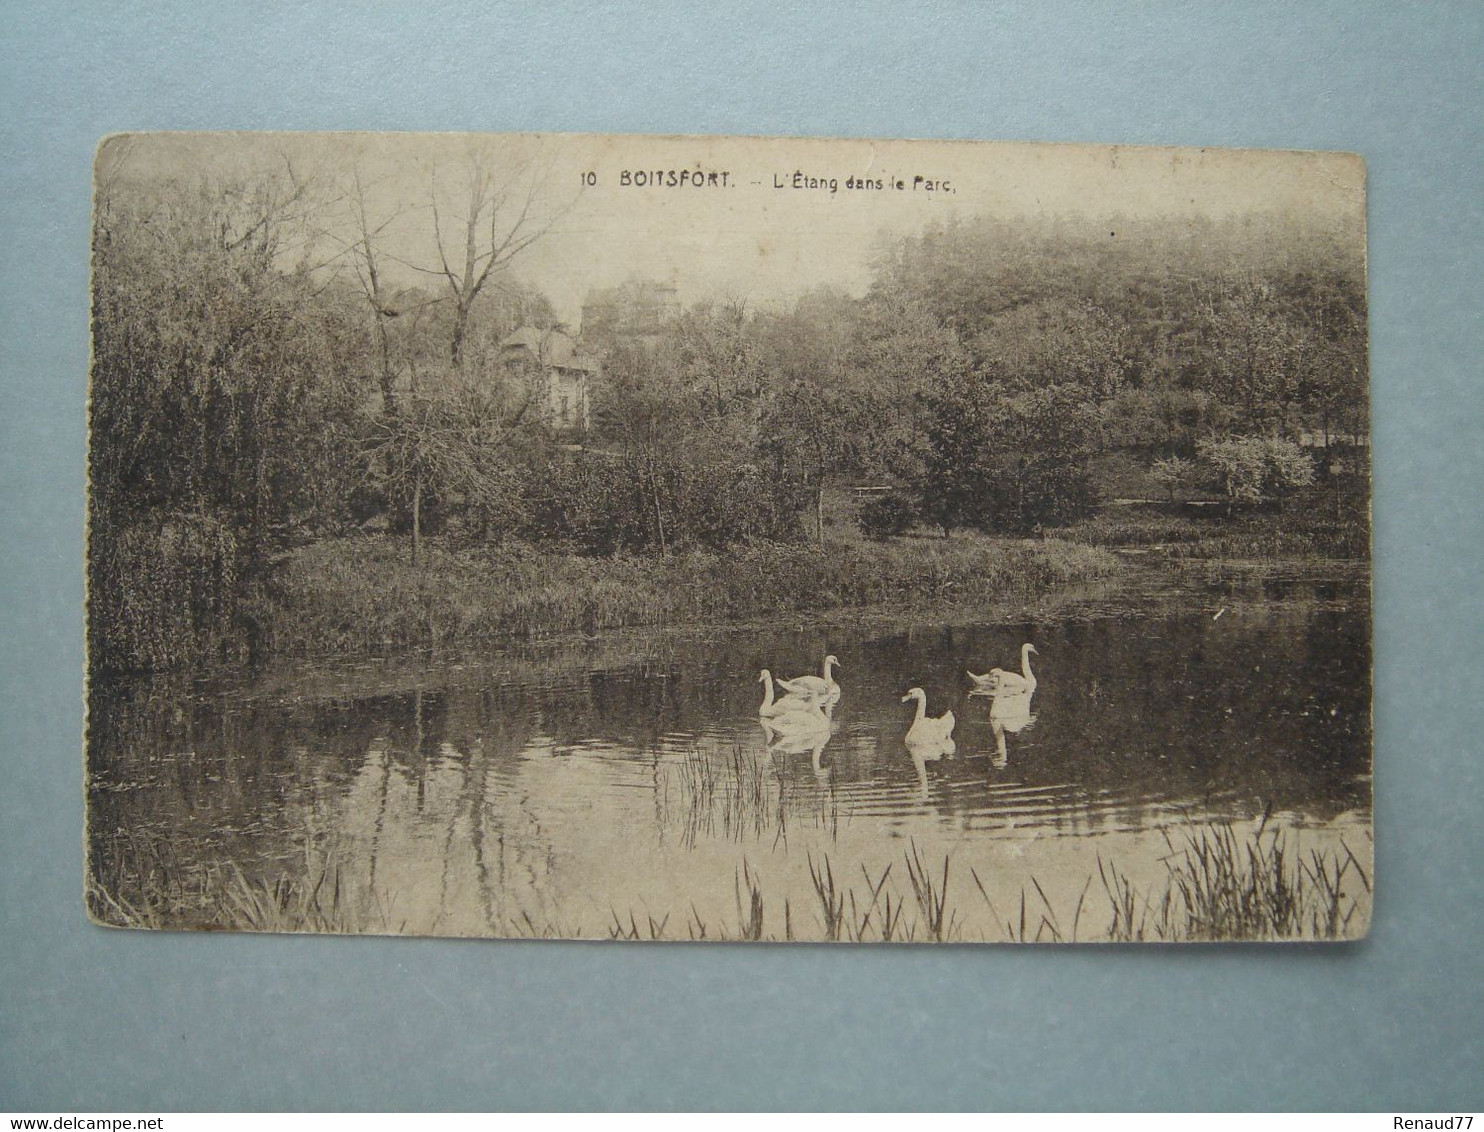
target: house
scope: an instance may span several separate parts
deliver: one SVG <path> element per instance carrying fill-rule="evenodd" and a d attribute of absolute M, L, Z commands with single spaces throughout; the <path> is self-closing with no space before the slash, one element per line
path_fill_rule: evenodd
<path fill-rule="evenodd" d="M 601 369 L 597 360 L 585 352 L 575 338 L 560 327 L 544 328 L 527 325 L 516 330 L 500 342 L 499 363 L 514 379 L 526 382 L 533 405 L 551 427 L 558 430 L 584 431 L 590 426 L 592 386 Z"/>
<path fill-rule="evenodd" d="M 618 341 L 654 341 L 667 325 L 679 317 L 681 310 L 676 286 L 669 283 L 633 279 L 617 287 L 590 290 L 582 307 L 582 329 L 585 340 L 600 346 L 610 345 Z"/>

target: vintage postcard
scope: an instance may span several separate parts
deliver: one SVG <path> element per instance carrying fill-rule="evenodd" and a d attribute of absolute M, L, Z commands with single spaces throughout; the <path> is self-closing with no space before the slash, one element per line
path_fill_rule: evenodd
<path fill-rule="evenodd" d="M 689 941 L 1049 942 L 1357 939 L 1372 908 L 1370 540 L 1364 165 L 1344 154 L 917 141 L 550 135 L 138 134 L 105 139 L 95 168 L 89 469 L 86 909 L 99 924 L 146 928 Z"/>

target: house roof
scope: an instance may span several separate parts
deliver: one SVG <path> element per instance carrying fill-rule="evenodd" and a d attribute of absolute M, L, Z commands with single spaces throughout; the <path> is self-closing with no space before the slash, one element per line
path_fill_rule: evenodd
<path fill-rule="evenodd" d="M 581 370 L 595 373 L 600 369 L 597 360 L 584 352 L 570 334 L 558 329 L 543 329 L 529 325 L 518 328 L 500 343 L 502 355 L 508 357 L 514 354 L 523 353 L 544 368 Z"/>

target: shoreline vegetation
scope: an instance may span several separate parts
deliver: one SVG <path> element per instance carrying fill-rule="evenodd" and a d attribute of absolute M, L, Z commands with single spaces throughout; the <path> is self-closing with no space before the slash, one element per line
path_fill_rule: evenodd
<path fill-rule="evenodd" d="M 926 531 L 874 540 L 855 533 L 847 505 L 833 500 L 826 543 L 757 541 L 717 550 L 694 548 L 664 554 L 620 554 L 598 557 L 520 541 L 475 545 L 425 537 L 416 562 L 409 557 L 406 537 L 382 531 L 321 540 L 284 552 L 238 602 L 228 624 L 202 625 L 202 612 L 224 613 L 218 601 L 179 602 L 180 585 L 136 588 L 136 601 L 111 619 L 111 654 L 135 657 L 135 664 L 115 672 L 219 671 L 305 660 L 362 658 L 507 644 L 579 634 L 589 638 L 615 630 L 696 628 L 819 615 L 953 609 L 973 605 L 1026 609 L 1079 584 L 1125 581 L 1140 571 L 1172 570 L 1196 562 L 1318 565 L 1368 560 L 1369 525 L 1359 514 L 1336 518 L 1324 508 L 1295 506 L 1289 514 L 1248 514 L 1231 519 L 1191 517 L 1188 506 L 1158 504 L 1106 507 L 1068 528 L 1025 539 L 959 531 L 948 537 Z M 194 541 L 161 539 L 166 575 L 171 547 Z M 182 565 L 181 573 L 200 576 L 199 561 Z"/>
<path fill-rule="evenodd" d="M 439 178 L 395 205 L 375 198 L 353 151 L 330 149 L 250 168 L 202 138 L 193 176 L 156 169 L 149 155 L 167 139 L 115 138 L 100 151 L 94 214 L 87 575 L 89 673 L 218 672 L 287 657 L 380 652 L 636 626 L 734 622 L 769 615 L 1031 595 L 1136 570 L 1136 560 L 1367 558 L 1369 477 L 1363 234 L 1358 213 L 1251 211 L 1218 216 L 978 215 L 882 237 L 858 293 L 829 285 L 759 304 L 715 296 L 683 302 L 677 286 L 639 275 L 615 289 L 591 280 L 578 317 L 522 278 L 514 254 L 545 236 L 558 197 L 504 138 L 461 152 L 471 196 Z M 389 248 L 422 246 L 425 262 L 400 261 Z M 502 195 L 530 172 L 529 197 Z"/>
<path fill-rule="evenodd" d="M 1269 827 L 1266 815 L 1249 830 L 1230 822 L 1165 829 L 1164 875 L 1140 884 L 1114 860 L 1093 851 L 1084 884 L 1048 888 L 1031 872 L 1019 880 L 1018 900 L 998 907 L 977 867 L 952 854 L 929 856 L 914 841 L 871 863 L 844 860 L 838 847 L 807 854 L 813 898 L 771 890 L 745 851 L 739 855 L 735 878 L 736 919 L 701 914 L 693 901 L 682 910 L 610 908 L 606 917 L 584 923 L 522 910 L 497 927 L 505 937 L 729 942 L 1040 943 L 1283 941 L 1356 940 L 1367 934 L 1371 912 L 1371 870 L 1342 838 L 1323 849 L 1304 843 L 1299 831 Z M 393 935 L 430 933 L 399 915 L 397 893 L 355 881 L 350 858 L 332 845 L 305 845 L 301 866 L 251 879 L 237 863 L 179 862 L 170 849 L 133 838 L 115 845 L 108 856 L 113 877 L 89 873 L 85 903 L 95 923 L 114 928 Z M 744 787 L 733 781 L 727 800 L 743 799 L 735 820 L 766 825 L 771 815 L 748 814 Z"/>
<path fill-rule="evenodd" d="M 381 538 L 319 544 L 291 557 L 258 608 L 265 655 L 306 658 L 316 650 L 358 654 L 528 639 L 577 632 L 590 636 L 614 629 L 726 624 L 780 616 L 1037 595 L 1068 585 L 1111 577 L 1123 569 L 1115 556 L 1104 549 L 1062 540 L 908 539 L 893 545 L 756 543 L 718 552 L 699 550 L 662 557 L 622 556 L 601 559 L 544 552 L 527 545 L 451 550 L 430 548 L 425 561 L 414 567 L 395 544 Z"/>

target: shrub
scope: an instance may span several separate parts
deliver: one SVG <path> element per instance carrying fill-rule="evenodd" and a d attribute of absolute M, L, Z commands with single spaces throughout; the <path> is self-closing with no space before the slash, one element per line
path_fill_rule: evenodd
<path fill-rule="evenodd" d="M 894 489 L 869 500 L 860 508 L 859 519 L 861 530 L 871 538 L 883 539 L 904 534 L 918 521 L 920 514 L 920 503 L 913 495 L 903 489 Z"/>
<path fill-rule="evenodd" d="M 1237 506 L 1256 506 L 1272 503 L 1281 510 L 1284 499 L 1293 490 L 1311 485 L 1314 481 L 1313 462 L 1298 444 L 1288 440 L 1255 436 L 1243 436 L 1217 441 L 1202 442 L 1197 448 L 1201 465 L 1213 482 L 1227 497 L 1228 511 Z"/>
<path fill-rule="evenodd" d="M 801 500 L 791 485 L 771 483 L 753 466 L 731 458 L 695 459 L 680 453 L 658 451 L 618 454 L 583 453 L 571 458 L 555 458 L 540 471 L 530 489 L 529 519 L 521 533 L 533 542 L 559 542 L 585 554 L 606 555 L 626 550 L 679 549 L 694 546 L 717 549 L 752 539 L 789 541 L 798 537 Z"/>
<path fill-rule="evenodd" d="M 194 667 L 220 662 L 239 649 L 238 584 L 244 560 L 235 534 L 218 520 L 199 516 L 177 516 L 155 523 L 138 523 L 111 534 L 95 526 L 89 549 L 88 639 L 90 668 L 97 673 Z"/>
<path fill-rule="evenodd" d="M 1168 492 L 1170 503 L 1175 502 L 1177 490 L 1187 489 L 1196 468 L 1191 462 L 1177 456 L 1172 456 L 1165 459 L 1156 459 L 1151 468 L 1151 478 Z"/>

